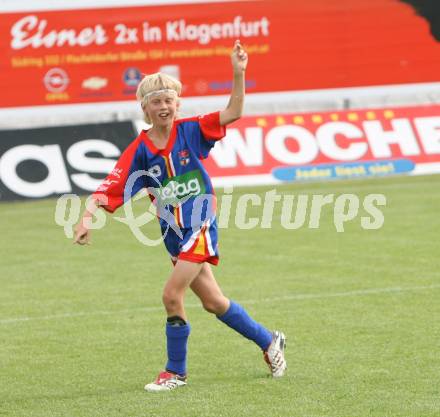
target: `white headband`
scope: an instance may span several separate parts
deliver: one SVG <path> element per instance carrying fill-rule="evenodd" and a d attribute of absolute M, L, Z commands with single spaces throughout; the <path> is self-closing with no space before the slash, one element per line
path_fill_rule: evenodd
<path fill-rule="evenodd" d="M 145 95 L 142 100 L 143 101 L 150 96 L 155 95 L 161 94 L 164 93 L 172 93 L 176 95 L 178 95 L 178 94 L 175 90 L 171 89 L 162 89 L 158 90 L 152 91 L 146 94 Z"/>

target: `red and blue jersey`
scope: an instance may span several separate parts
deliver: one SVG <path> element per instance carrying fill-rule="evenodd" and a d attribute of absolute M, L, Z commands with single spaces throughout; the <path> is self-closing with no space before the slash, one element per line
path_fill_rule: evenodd
<path fill-rule="evenodd" d="M 157 149 L 148 135 L 148 131 L 143 130 L 122 154 L 115 167 L 94 194 L 94 198 L 98 201 L 100 206 L 108 211 L 113 212 L 142 189 L 146 188 L 152 198 L 161 210 L 165 207 L 174 217 L 179 228 L 186 228 L 193 227 L 195 218 L 197 223 L 201 224 L 215 214 L 215 195 L 210 178 L 202 162 L 208 155 L 216 141 L 224 137 L 226 132 L 225 127 L 220 125 L 219 111 L 202 116 L 190 118 L 175 120 L 165 149 Z M 159 220 L 162 226 L 163 217 L 159 215 Z"/>

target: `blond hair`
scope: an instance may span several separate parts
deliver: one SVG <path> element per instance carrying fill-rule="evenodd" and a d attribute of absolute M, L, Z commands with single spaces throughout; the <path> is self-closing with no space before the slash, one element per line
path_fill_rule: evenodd
<path fill-rule="evenodd" d="M 142 79 L 137 88 L 136 95 L 137 99 L 143 104 L 147 101 L 151 93 L 158 92 L 161 90 L 170 90 L 175 91 L 178 97 L 180 96 L 182 89 L 182 85 L 180 81 L 173 77 L 167 74 L 161 73 L 155 73 L 153 74 L 147 75 Z M 151 121 L 147 114 L 144 111 L 144 118 L 147 123 L 151 124 Z"/>

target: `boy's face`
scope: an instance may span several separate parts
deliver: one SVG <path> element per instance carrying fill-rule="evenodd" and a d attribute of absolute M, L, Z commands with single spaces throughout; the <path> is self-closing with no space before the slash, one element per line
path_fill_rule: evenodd
<path fill-rule="evenodd" d="M 173 122 L 177 114 L 178 104 L 177 98 L 176 94 L 165 92 L 164 93 L 154 94 L 149 97 L 143 107 L 144 112 L 148 115 L 153 125 L 157 127 L 164 127 L 172 125 Z"/>

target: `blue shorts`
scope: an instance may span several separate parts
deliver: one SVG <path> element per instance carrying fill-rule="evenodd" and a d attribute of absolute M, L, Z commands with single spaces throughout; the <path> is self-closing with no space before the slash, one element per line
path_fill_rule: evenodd
<path fill-rule="evenodd" d="M 169 228 L 164 239 L 165 246 L 171 257 L 174 264 L 179 259 L 199 263 L 207 262 L 217 266 L 219 260 L 218 247 L 218 235 L 216 217 L 207 220 L 200 226 L 196 228 L 180 228 L 184 239 L 181 239 L 172 228 Z"/>

